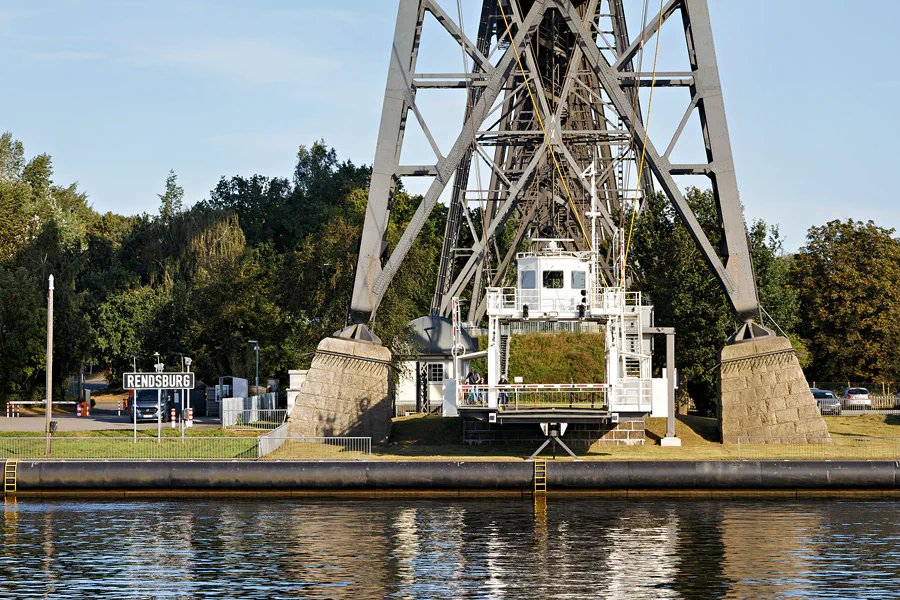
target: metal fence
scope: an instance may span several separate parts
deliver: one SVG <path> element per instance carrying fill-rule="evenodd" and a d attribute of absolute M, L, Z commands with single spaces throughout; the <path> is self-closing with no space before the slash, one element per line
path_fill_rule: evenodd
<path fill-rule="evenodd" d="M 51 439 L 51 451 L 47 454 L 47 437 L 0 437 L 0 459 L 39 460 L 194 460 L 258 460 L 262 458 L 276 460 L 357 460 L 371 457 L 371 438 L 351 437 L 277 437 L 261 436 L 201 437 L 197 436 L 152 438 L 148 437 L 57 437 Z"/>
<path fill-rule="evenodd" d="M 900 437 L 852 436 L 767 437 L 738 437 L 738 458 L 744 460 L 900 460 Z"/>
<path fill-rule="evenodd" d="M 231 397 L 222 399 L 220 410 L 221 426 L 226 429 L 249 430 L 272 430 L 284 423 L 287 413 L 286 409 L 277 409 L 277 393 L 269 393 L 261 395 L 246 397 Z"/>
<path fill-rule="evenodd" d="M 865 388 L 874 396 L 896 396 L 900 391 L 900 382 L 877 382 L 843 381 L 839 382 L 829 381 L 809 381 L 810 387 L 825 390 L 831 390 L 837 395 L 841 395 L 847 388 Z"/>
<path fill-rule="evenodd" d="M 224 429 L 239 430 L 274 430 L 283 424 L 287 416 L 287 409 L 246 409 L 228 410 L 222 409 L 222 421 Z"/>
<path fill-rule="evenodd" d="M 482 386 L 478 385 L 461 385 L 459 406 L 463 408 L 470 407 L 487 407 L 490 401 L 495 401 L 500 408 L 515 410 L 526 408 L 592 408 L 601 409 L 607 407 L 607 384 L 538 385 L 516 384 L 512 385 Z"/>

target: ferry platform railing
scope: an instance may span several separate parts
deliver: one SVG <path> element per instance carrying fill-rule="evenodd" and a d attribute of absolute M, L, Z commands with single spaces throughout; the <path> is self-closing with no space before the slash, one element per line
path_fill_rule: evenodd
<path fill-rule="evenodd" d="M 607 397 L 609 386 L 605 384 L 513 384 L 492 386 L 482 385 L 459 385 L 458 407 L 462 409 L 469 408 L 483 408 L 494 405 L 501 410 L 514 410 L 544 408 L 577 408 L 606 409 L 608 405 Z"/>

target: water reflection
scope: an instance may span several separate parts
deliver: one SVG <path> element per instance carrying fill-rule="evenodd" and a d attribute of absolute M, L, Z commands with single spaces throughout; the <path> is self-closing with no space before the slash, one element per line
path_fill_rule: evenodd
<path fill-rule="evenodd" d="M 779 596 L 896 598 L 900 571 L 900 528 L 893 516 L 898 503 L 861 501 L 561 500 L 537 501 L 503 499 L 452 501 L 414 499 L 370 501 L 259 499 L 251 501 L 230 499 L 161 502 L 7 501 L 4 506 L 2 549 L 0 553 L 0 591 L 3 597 L 104 598 L 162 597 L 175 598 L 371 598 L 747 598 Z"/>

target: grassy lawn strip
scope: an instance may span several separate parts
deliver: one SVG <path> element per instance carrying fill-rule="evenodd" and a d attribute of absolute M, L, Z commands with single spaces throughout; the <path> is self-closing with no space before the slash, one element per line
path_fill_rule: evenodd
<path fill-rule="evenodd" d="M 112 430 L 62 433 L 54 436 L 53 457 L 75 459 L 101 458 L 120 459 L 215 459 L 256 458 L 259 431 L 237 431 L 220 429 L 188 429 L 183 443 L 178 429 L 165 428 L 161 445 L 156 439 L 156 429 L 139 430 L 137 442 L 133 442 L 131 430 Z M 516 447 L 469 446 L 462 444 L 462 419 L 433 416 L 413 416 L 395 419 L 389 444 L 374 446 L 372 457 L 338 446 L 293 442 L 286 443 L 266 458 L 274 460 L 309 459 L 440 460 L 499 460 L 522 461 L 536 449 L 536 445 Z M 741 446 L 741 458 L 776 459 L 900 459 L 900 444 L 877 437 L 900 437 L 900 415 L 863 415 L 826 418 L 833 440 L 824 444 L 775 445 Z M 676 433 L 682 442 L 681 448 L 662 448 L 658 442 L 665 434 L 665 419 L 647 418 L 644 446 L 620 446 L 596 443 L 586 452 L 577 452 L 583 460 L 734 460 L 738 458 L 737 444 L 719 444 L 717 422 L 713 419 L 680 415 L 676 422 Z M 0 458 L 39 458 L 45 456 L 45 437 L 39 433 L 0 432 Z M 861 436 L 873 438 L 859 442 L 847 436 Z M 571 460 L 558 451 L 558 460 Z"/>
<path fill-rule="evenodd" d="M 216 437 L 226 438 L 237 437 L 246 437 L 254 439 L 267 431 L 253 430 L 237 430 L 217 428 L 187 428 L 185 432 L 185 437 L 201 438 Z M 61 438 L 133 438 L 134 434 L 132 429 L 110 429 L 106 430 L 61 432 L 54 435 L 54 439 Z M 46 434 L 39 432 L 0 432 L 0 438 L 9 437 L 21 438 L 32 437 L 44 439 Z M 180 428 L 171 429 L 168 424 L 163 423 L 162 438 L 181 438 L 181 432 Z M 157 438 L 157 429 L 138 429 L 137 438 Z"/>
<path fill-rule="evenodd" d="M 394 420 L 390 445 L 373 448 L 374 458 L 388 460 L 523 460 L 529 456 L 537 447 L 506 448 L 470 446 L 445 441 L 462 439 L 462 420 L 418 415 Z M 666 420 L 662 418 L 649 418 L 645 420 L 646 434 L 644 446 L 620 446 L 596 443 L 586 452 L 575 452 L 584 460 L 734 460 L 738 458 L 738 444 L 721 444 L 718 440 L 718 427 L 716 419 L 679 415 L 676 420 L 676 434 L 682 441 L 682 447 L 662 448 L 658 442 L 665 435 Z M 746 458 L 750 452 L 757 452 L 759 459 L 795 458 L 836 459 L 867 459 L 900 458 L 900 445 L 890 441 L 867 441 L 861 444 L 837 439 L 843 436 L 872 436 L 900 437 L 900 415 L 861 415 L 841 417 L 825 417 L 830 433 L 838 440 L 831 445 L 811 444 L 804 446 L 767 444 L 761 448 L 742 446 L 742 455 Z M 556 458 L 563 460 L 570 460 L 559 451 Z M 542 456 L 550 456 L 546 449 Z"/>

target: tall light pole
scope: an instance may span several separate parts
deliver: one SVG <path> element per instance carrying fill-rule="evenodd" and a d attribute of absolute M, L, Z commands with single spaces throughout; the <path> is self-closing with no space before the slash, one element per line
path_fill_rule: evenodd
<path fill-rule="evenodd" d="M 157 399 L 158 430 L 158 443 L 161 444 L 161 425 L 162 419 L 161 396 L 161 387 L 156 391 L 158 392 Z M 156 373 L 162 373 L 164 366 L 164 364 L 160 362 L 160 356 L 159 352 L 154 352 L 154 356 L 156 357 L 156 363 L 154 366 Z"/>
<path fill-rule="evenodd" d="M 52 432 L 51 428 L 52 410 L 52 363 L 53 341 L 53 310 L 54 278 L 52 274 L 49 276 L 48 295 L 47 340 L 46 373 L 46 395 L 45 418 L 45 431 L 47 436 L 46 451 L 47 455 L 51 453 L 51 436 Z"/>
<path fill-rule="evenodd" d="M 255 394 L 253 395 L 259 396 L 258 390 L 259 376 L 259 344 L 257 340 L 250 340 L 247 342 L 254 345 L 256 361 L 255 384 Z"/>
<path fill-rule="evenodd" d="M 137 444 L 137 413 L 138 409 L 137 404 L 137 400 L 138 390 L 133 390 L 131 400 L 131 408 L 133 415 L 133 429 L 134 443 Z M 137 373 L 136 360 L 136 355 L 133 355 L 133 372 Z"/>
<path fill-rule="evenodd" d="M 183 424 L 182 433 L 183 436 L 184 425 L 185 426 L 184 420 L 188 417 L 191 407 L 191 402 L 190 398 L 191 390 L 185 389 L 185 399 L 182 405 L 183 410 L 185 411 L 182 417 Z M 189 357 L 184 357 L 183 359 L 185 366 L 187 372 L 190 372 L 190 367 L 192 363 L 192 359 Z"/>

